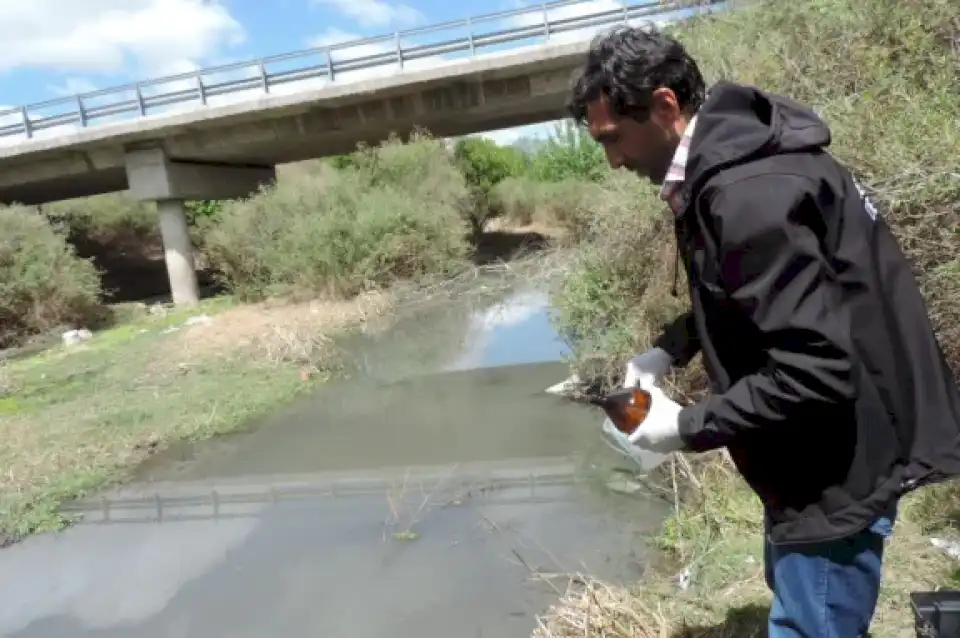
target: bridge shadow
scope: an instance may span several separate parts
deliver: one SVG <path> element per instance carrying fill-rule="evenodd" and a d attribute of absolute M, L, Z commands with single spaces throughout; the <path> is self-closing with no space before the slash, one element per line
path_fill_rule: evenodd
<path fill-rule="evenodd" d="M 475 243 L 472 260 L 475 265 L 486 265 L 497 262 L 511 261 L 545 249 L 551 244 L 550 238 L 540 232 L 532 231 L 489 230 L 482 233 Z"/>

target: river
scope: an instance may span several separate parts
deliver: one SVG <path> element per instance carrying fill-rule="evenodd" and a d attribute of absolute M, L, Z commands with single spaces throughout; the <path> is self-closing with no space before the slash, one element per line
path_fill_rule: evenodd
<path fill-rule="evenodd" d="M 584 572 L 613 581 L 639 579 L 645 563 L 644 537 L 658 527 L 668 506 L 641 491 L 629 495 L 607 489 L 608 478 L 623 462 L 599 440 L 599 414 L 545 393 L 544 389 L 567 376 L 564 345 L 550 326 L 548 296 L 535 286 L 519 286 L 495 294 L 451 295 L 406 307 L 389 329 L 347 336 L 339 343 L 351 373 L 256 423 L 243 433 L 200 444 L 178 446 L 149 460 L 132 483 L 71 507 L 84 521 L 60 534 L 35 536 L 0 553 L 0 634 L 17 638 L 279 636 L 432 638 L 529 635 L 539 614 L 566 586 L 570 574 Z"/>

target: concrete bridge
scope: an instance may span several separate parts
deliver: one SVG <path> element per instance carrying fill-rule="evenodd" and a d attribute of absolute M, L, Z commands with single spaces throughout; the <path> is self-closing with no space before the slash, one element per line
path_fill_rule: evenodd
<path fill-rule="evenodd" d="M 586 12 L 597 0 L 561 0 L 527 8 L 227 66 L 95 92 L 0 113 L 0 202 L 30 205 L 127 189 L 135 199 L 157 201 L 173 301 L 178 304 L 197 303 L 197 283 L 183 201 L 242 197 L 275 179 L 275 164 L 351 152 L 359 142 L 377 143 L 393 132 L 403 134 L 420 125 L 444 137 L 560 119 L 572 74 L 587 49 L 589 37 L 600 28 L 682 17 L 707 6 L 644 0 L 601 11 Z M 451 28 L 460 30 L 458 37 L 428 44 L 407 43 Z M 344 81 L 343 77 L 377 69 L 388 72 L 372 79 Z M 511 27 L 479 31 L 484 22 L 502 25 L 506 19 Z M 373 52 L 344 59 L 340 52 L 352 49 Z"/>

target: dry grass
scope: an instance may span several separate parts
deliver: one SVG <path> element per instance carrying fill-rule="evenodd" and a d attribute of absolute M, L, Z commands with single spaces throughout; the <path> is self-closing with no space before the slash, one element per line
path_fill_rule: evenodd
<path fill-rule="evenodd" d="M 390 295 L 382 292 L 371 292 L 346 300 L 333 299 L 298 302 L 278 300 L 233 307 L 218 314 L 214 322 L 198 325 L 177 335 L 174 343 L 188 358 L 227 354 L 253 345 L 270 361 L 277 363 L 295 361 L 302 364 L 302 355 L 318 344 L 329 341 L 328 335 L 349 326 L 363 326 L 369 322 L 381 319 L 388 314 L 392 303 Z"/>

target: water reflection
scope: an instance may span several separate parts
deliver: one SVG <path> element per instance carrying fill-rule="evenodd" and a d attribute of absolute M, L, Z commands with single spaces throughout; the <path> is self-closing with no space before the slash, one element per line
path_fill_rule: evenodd
<path fill-rule="evenodd" d="M 574 479 L 538 487 L 534 496 L 527 486 L 500 487 L 484 494 L 460 492 L 455 498 L 441 490 L 420 491 L 394 484 L 390 492 L 245 506 L 245 517 L 190 522 L 85 524 L 57 536 L 36 537 L 0 554 L 0 592 L 5 598 L 0 634 L 28 638 L 140 636 L 144 638 L 289 635 L 420 638 L 459 636 L 529 636 L 539 614 L 565 585 L 567 574 L 583 570 L 611 580 L 635 580 L 643 571 L 642 533 L 653 530 L 663 511 L 661 503 L 620 497 L 622 507 L 613 507 Z"/>
<path fill-rule="evenodd" d="M 496 366 L 559 360 L 570 351 L 557 335 L 550 322 L 549 297 L 545 291 L 531 290 L 513 294 L 504 300 L 472 313 L 463 349 L 445 369 L 450 370 L 464 370 Z"/>

